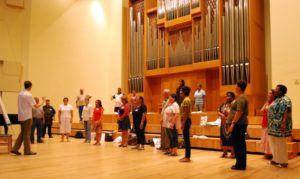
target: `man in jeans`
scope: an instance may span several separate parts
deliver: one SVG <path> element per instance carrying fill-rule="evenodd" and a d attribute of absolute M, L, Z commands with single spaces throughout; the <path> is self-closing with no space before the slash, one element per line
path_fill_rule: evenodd
<path fill-rule="evenodd" d="M 17 150 L 19 150 L 23 142 L 24 142 L 24 155 L 36 155 L 36 153 L 31 151 L 30 144 L 30 136 L 32 121 L 32 111 L 33 107 L 37 108 L 41 106 L 44 102 L 44 97 L 41 99 L 43 100 L 41 104 L 36 104 L 36 103 L 30 92 L 32 88 L 32 83 L 29 81 L 24 81 L 24 88 L 26 89 L 19 93 L 18 100 L 18 119 L 20 123 L 21 127 L 21 131 L 19 135 L 11 152 L 12 153 L 17 155 L 21 155 L 21 153 Z"/>
<path fill-rule="evenodd" d="M 42 107 L 38 107 L 40 108 L 33 108 L 32 114 L 33 118 L 32 126 L 31 127 L 31 134 L 30 138 L 32 145 L 34 142 L 34 137 L 35 127 L 37 130 L 37 143 L 43 143 L 42 139 L 42 128 L 44 121 L 44 113 Z M 39 104 L 39 98 L 35 97 L 34 99 L 35 99 L 36 104 Z"/>

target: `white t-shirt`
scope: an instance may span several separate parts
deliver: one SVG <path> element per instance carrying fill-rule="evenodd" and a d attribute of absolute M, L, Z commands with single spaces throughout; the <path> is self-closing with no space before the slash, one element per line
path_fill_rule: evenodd
<path fill-rule="evenodd" d="M 67 105 L 61 104 L 59 108 L 59 110 L 61 113 L 60 118 L 71 118 L 71 112 L 73 109 L 72 105 L 68 104 Z"/>
<path fill-rule="evenodd" d="M 115 94 L 114 96 L 115 102 L 115 107 L 121 107 L 123 105 L 121 99 L 123 95 L 123 93 L 119 94 Z"/>
<path fill-rule="evenodd" d="M 88 106 L 85 105 L 83 108 L 82 115 L 83 121 L 87 121 L 91 120 L 91 119 L 93 116 L 93 109 L 91 104 L 88 104 Z"/>
<path fill-rule="evenodd" d="M 199 90 L 196 90 L 194 96 L 195 100 L 195 104 L 203 104 L 204 103 L 203 98 L 206 94 L 204 90 L 202 88 L 199 92 Z"/>
<path fill-rule="evenodd" d="M 25 90 L 21 92 L 20 91 L 18 98 L 18 120 L 21 121 L 25 121 L 29 119 L 32 119 L 32 109 L 33 107 L 36 103 L 30 92 L 26 90 Z"/>
<path fill-rule="evenodd" d="M 168 128 L 170 128 L 171 122 L 175 116 L 175 114 L 178 114 L 178 116 L 180 111 L 179 106 L 177 103 L 177 102 L 175 102 L 171 104 L 168 104 L 163 113 L 163 122 L 162 126 Z M 175 123 L 176 125 L 176 120 Z"/>
<path fill-rule="evenodd" d="M 84 94 L 82 95 L 77 96 L 77 104 L 75 105 L 80 106 L 84 106 L 85 104 L 85 99 L 86 95 Z"/>

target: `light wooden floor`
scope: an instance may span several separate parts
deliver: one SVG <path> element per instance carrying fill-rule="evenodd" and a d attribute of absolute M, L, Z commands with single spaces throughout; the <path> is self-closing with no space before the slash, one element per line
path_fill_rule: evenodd
<path fill-rule="evenodd" d="M 219 159 L 221 152 L 201 150 L 192 150 L 192 163 L 179 163 L 178 160 L 182 157 L 184 150 L 179 151 L 180 157 L 169 157 L 164 155 L 150 146 L 146 146 L 146 151 L 138 151 L 128 148 L 119 148 L 116 143 L 106 143 L 101 146 L 95 146 L 84 143 L 80 140 L 72 138 L 70 142 L 60 143 L 58 135 L 51 139 L 46 138 L 44 144 L 36 144 L 32 145 L 33 151 L 37 151 L 39 155 L 33 156 L 17 156 L 0 153 L 0 179 L 17 178 L 29 179 L 36 178 L 116 178 L 204 178 L 249 178 L 253 179 L 266 178 L 300 178 L 300 156 L 294 159 L 289 161 L 289 168 L 283 169 L 271 166 L 262 157 L 262 155 L 248 155 L 248 167 L 246 171 L 231 171 L 230 166 L 235 163 L 233 159 Z M 1 146 L 1 152 L 6 151 Z"/>

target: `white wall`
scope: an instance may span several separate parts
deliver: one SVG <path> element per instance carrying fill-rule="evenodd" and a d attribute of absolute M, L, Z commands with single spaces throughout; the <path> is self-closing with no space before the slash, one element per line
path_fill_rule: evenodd
<path fill-rule="evenodd" d="M 299 34 L 300 25 L 299 21 L 300 13 L 299 9 L 300 7 L 300 0 L 291 0 L 287 1 L 277 0 L 270 0 L 270 26 L 271 48 L 270 52 L 271 54 L 271 65 L 272 69 L 271 73 L 272 77 L 272 87 L 274 87 L 278 84 L 285 84 L 288 89 L 287 97 L 288 96 L 292 99 L 293 109 L 293 116 L 294 128 L 300 128 L 300 113 L 298 112 L 300 104 L 300 97 L 299 93 L 300 89 L 300 61 L 300 32 Z M 299 83 L 296 83 L 298 79 Z"/>
<path fill-rule="evenodd" d="M 62 102 L 62 98 L 66 96 L 70 98 L 72 105 L 75 105 L 75 99 L 79 92 L 79 88 L 83 88 L 87 94 L 92 95 L 92 100 L 93 104 L 95 99 L 101 99 L 105 108 L 105 113 L 112 113 L 113 103 L 109 98 L 121 84 L 122 29 L 122 1 L 116 0 L 41 0 L 32 0 L 31 11 L 29 54 L 29 78 L 33 83 L 33 94 L 37 96 L 45 96 L 52 99 L 52 104 L 57 108 Z"/>
<path fill-rule="evenodd" d="M 0 59 L 2 60 L 19 62 L 23 67 L 23 78 L 27 78 L 28 62 L 28 44 L 29 38 L 28 33 L 29 35 L 30 7 L 30 0 L 25 1 L 25 8 L 19 8 L 8 6 L 6 5 L 5 0 L 0 0 Z M 11 93 L 3 92 L 3 100 L 6 106 L 7 110 L 11 113 L 16 113 L 17 111 L 16 101 L 17 97 L 17 93 Z"/>

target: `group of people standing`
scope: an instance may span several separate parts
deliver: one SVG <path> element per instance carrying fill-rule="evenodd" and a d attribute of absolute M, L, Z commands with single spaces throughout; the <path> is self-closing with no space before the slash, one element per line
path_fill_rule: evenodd
<path fill-rule="evenodd" d="M 271 160 L 270 163 L 271 165 L 275 165 L 281 168 L 285 168 L 288 167 L 288 155 L 287 142 L 287 138 L 292 136 L 292 106 L 291 99 L 286 95 L 287 91 L 287 87 L 281 84 L 276 86 L 275 90 L 270 90 L 268 94 L 268 98 L 261 110 L 263 114 L 262 129 L 262 137 L 261 142 L 262 146 L 262 150 L 264 153 L 266 158 Z"/>
<path fill-rule="evenodd" d="M 262 130 L 261 147 L 264 154 L 265 158 L 271 160 L 270 164 L 275 165 L 282 168 L 286 168 L 288 166 L 287 137 L 290 137 L 292 133 L 291 109 L 292 107 L 290 98 L 286 96 L 287 88 L 283 85 L 277 85 L 275 90 L 270 90 L 268 93 L 268 99 L 261 109 L 261 112 L 263 116 L 262 125 Z M 248 84 L 243 81 L 239 81 L 236 85 L 236 95 L 232 92 L 226 92 L 226 102 L 222 104 L 219 108 L 218 114 L 222 120 L 220 130 L 220 137 L 222 142 L 223 152 L 221 156 L 223 158 L 227 157 L 227 152 L 231 151 L 230 158 L 236 158 L 236 164 L 231 167 L 234 170 L 246 170 L 246 141 L 245 143 L 248 121 L 247 117 L 248 113 L 248 101 L 247 97 L 244 93 Z"/>
<path fill-rule="evenodd" d="M 130 112 L 132 113 L 133 121 L 133 128 L 136 134 L 137 140 L 136 146 L 132 148 L 135 149 L 140 150 L 144 150 L 145 140 L 145 130 L 147 123 L 147 117 L 146 119 L 147 111 L 147 107 L 144 102 L 144 98 L 141 96 L 137 96 L 136 92 L 134 91 L 131 93 L 133 94 L 130 101 L 129 101 L 127 96 L 126 95 L 122 93 L 121 88 L 118 88 L 118 92 L 110 98 L 115 100 L 115 106 L 114 111 L 118 113 L 118 120 L 117 118 L 118 127 L 119 131 L 121 131 L 122 140 L 119 146 L 120 147 L 127 147 L 128 145 L 129 131 L 131 128 L 131 124 L 129 116 Z"/>
<path fill-rule="evenodd" d="M 183 85 L 180 89 L 176 91 L 176 93 L 171 94 L 170 89 L 164 89 L 163 94 L 164 100 L 162 104 L 161 117 L 162 115 L 161 122 L 161 145 L 160 149 L 167 155 L 172 156 L 178 156 L 177 150 L 178 148 L 178 129 L 183 130 L 184 143 L 185 149 L 185 156 L 178 161 L 183 162 L 190 162 L 191 155 L 190 134 L 191 121 L 192 103 L 189 97 L 190 91 L 191 91 L 190 87 Z"/>
<path fill-rule="evenodd" d="M 189 96 L 191 90 L 189 86 L 182 85 L 178 91 L 178 93 L 171 94 L 169 89 L 165 89 L 163 93 L 164 99 L 162 106 L 161 117 L 161 147 L 162 151 L 164 151 L 166 155 L 173 156 L 178 156 L 177 150 L 178 146 L 178 129 L 182 129 L 183 131 L 185 147 L 185 156 L 179 162 L 190 162 L 191 155 L 190 134 L 191 121 L 192 103 Z M 117 99 L 121 101 L 122 105 L 118 106 L 118 111 L 118 121 L 119 131 L 123 132 L 122 133 L 122 141 L 119 147 L 127 147 L 128 143 L 128 138 L 130 127 L 131 126 L 129 117 L 130 111 L 132 112 L 133 122 L 133 128 L 136 134 L 137 140 L 137 145 L 132 149 L 144 150 L 145 138 L 145 130 L 147 123 L 147 107 L 144 102 L 144 98 L 142 96 L 138 96 L 134 92 L 129 104 L 127 97 L 118 88 L 118 93 L 112 97 L 118 105 Z M 165 142 L 166 139 L 169 142 Z"/>
<path fill-rule="evenodd" d="M 288 157 L 286 139 L 292 135 L 292 120 L 291 118 L 292 106 L 290 98 L 286 96 L 287 88 L 283 85 L 277 85 L 275 90 L 270 90 L 268 94 L 268 98 L 261 110 L 263 117 L 261 146 L 266 158 L 271 160 L 270 164 L 284 168 L 288 166 Z M 232 92 L 226 92 L 226 102 L 219 107 L 218 114 L 222 120 L 220 130 L 223 149 L 223 153 L 221 157 L 227 157 L 227 152 L 231 151 L 231 158 L 236 158 L 236 163 L 230 168 L 234 170 L 245 170 L 247 166 L 246 145 L 246 135 L 248 123 L 248 99 L 244 92 L 248 84 L 244 81 L 238 81 L 236 85 L 236 93 Z M 178 129 L 182 129 L 183 133 L 185 150 L 185 155 L 179 162 L 190 162 L 191 154 L 190 135 L 192 103 L 189 97 L 191 89 L 183 83 L 185 82 L 180 80 L 180 85 L 176 92 L 171 94 L 169 88 L 163 91 L 163 99 L 161 114 L 161 149 L 166 155 L 173 156 L 178 156 L 177 150 L 178 146 Z M 18 97 L 18 115 L 21 126 L 21 131 L 11 152 L 17 155 L 21 155 L 19 149 L 24 141 L 24 155 L 35 155 L 36 153 L 31 151 L 30 142 L 34 144 L 34 131 L 37 127 L 37 142 L 42 142 L 41 138 L 45 136 L 47 127 L 50 139 L 52 137 L 51 130 L 53 119 L 56 113 L 55 109 L 50 105 L 50 100 L 43 97 L 41 104 L 38 98 L 33 98 L 31 93 L 32 85 L 31 81 L 25 81 L 24 86 L 25 90 L 20 93 Z M 133 127 L 137 137 L 137 144 L 133 149 L 144 150 L 145 140 L 145 130 L 147 123 L 147 107 L 142 96 L 138 96 L 134 92 L 129 104 L 128 97 L 124 95 L 119 87 L 117 94 L 111 97 L 116 100 L 116 105 L 114 111 L 118 113 L 118 127 L 122 134 L 122 141 L 119 147 L 127 147 L 128 143 L 129 132 L 131 126 L 129 115 L 132 111 L 133 121 Z M 85 134 L 85 142 L 90 143 L 92 122 L 96 133 L 96 140 L 95 145 L 100 145 L 102 129 L 102 117 L 104 109 L 100 100 L 95 100 L 95 108 L 90 103 L 91 96 L 85 94 L 81 88 L 80 94 L 77 98 L 76 103 L 79 112 L 80 120 L 84 122 Z M 73 119 L 73 107 L 68 103 L 69 99 L 65 97 L 58 110 L 58 118 L 60 126 L 61 140 L 64 141 L 64 136 L 68 140 Z M 205 92 L 201 91 L 201 84 L 195 93 L 201 93 L 202 100 L 194 106 L 199 110 L 203 109 Z M 42 108 L 45 101 L 47 103 Z"/>

